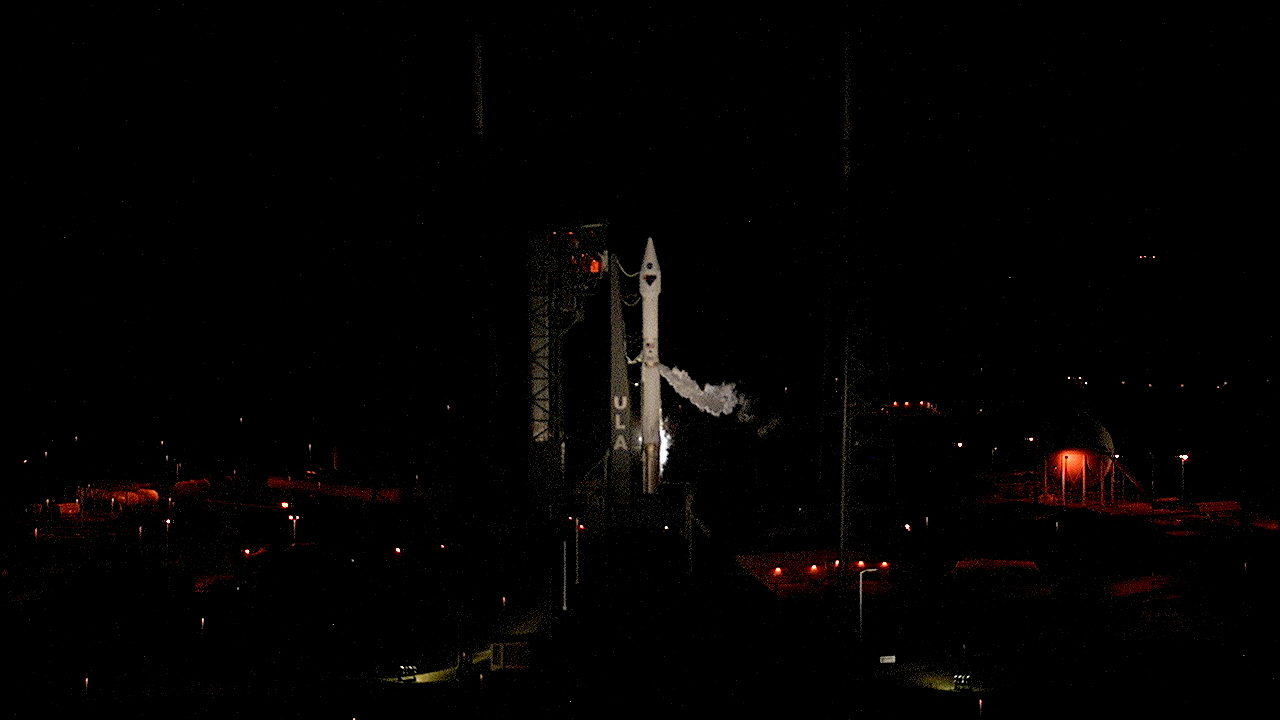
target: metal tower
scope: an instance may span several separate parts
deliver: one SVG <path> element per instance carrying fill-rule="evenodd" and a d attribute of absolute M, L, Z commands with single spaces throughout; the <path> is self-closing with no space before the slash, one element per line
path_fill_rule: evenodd
<path fill-rule="evenodd" d="M 530 444 L 528 472 L 532 500 L 544 507 L 562 499 L 567 488 L 565 480 L 564 373 L 563 340 L 568 331 L 584 317 L 586 300 L 596 289 L 606 269 L 607 255 L 604 223 L 589 223 L 555 228 L 532 234 L 529 249 L 529 436 Z"/>

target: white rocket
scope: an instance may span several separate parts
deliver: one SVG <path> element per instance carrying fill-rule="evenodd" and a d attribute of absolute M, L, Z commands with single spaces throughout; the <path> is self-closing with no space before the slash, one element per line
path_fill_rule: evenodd
<path fill-rule="evenodd" d="M 658 346 L 658 301 L 661 290 L 661 273 L 652 238 L 648 238 L 642 265 L 639 289 L 642 301 L 642 334 L 643 340 L 641 380 L 642 389 L 641 408 L 641 432 L 643 447 L 643 493 L 648 494 L 657 493 L 660 469 L 659 459 L 661 404 L 661 379 Z"/>

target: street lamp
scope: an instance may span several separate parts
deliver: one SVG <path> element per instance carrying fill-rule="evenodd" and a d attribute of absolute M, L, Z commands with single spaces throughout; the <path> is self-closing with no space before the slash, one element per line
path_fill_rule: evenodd
<path fill-rule="evenodd" d="M 292 524 L 292 544 L 296 545 L 297 532 L 297 522 L 300 516 L 296 515 L 289 515 L 288 518 Z"/>
<path fill-rule="evenodd" d="M 1066 504 L 1066 467 L 1069 456 L 1067 454 L 1063 454 L 1062 458 L 1061 473 L 1061 503 L 1064 507 Z"/>
<path fill-rule="evenodd" d="M 879 568 L 866 568 L 859 570 L 858 598 L 859 636 L 860 645 L 863 641 L 863 575 L 868 572 L 875 572 L 881 569 L 887 569 L 889 564 L 886 562 L 881 562 Z M 859 561 L 858 565 L 863 566 L 865 562 Z"/>
<path fill-rule="evenodd" d="M 1185 464 L 1189 457 L 1187 454 L 1181 454 L 1177 456 L 1180 460 L 1181 499 L 1186 502 Z"/>

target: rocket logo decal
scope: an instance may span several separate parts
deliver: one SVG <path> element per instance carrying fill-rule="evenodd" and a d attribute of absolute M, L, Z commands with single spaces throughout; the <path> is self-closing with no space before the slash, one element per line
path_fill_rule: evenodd
<path fill-rule="evenodd" d="M 614 396 L 613 401 L 613 406 L 616 411 L 614 415 L 615 420 L 614 425 L 614 429 L 624 431 L 628 429 L 624 418 L 623 412 L 628 406 L 628 398 L 625 396 Z M 621 434 L 618 439 L 621 440 Z M 614 446 L 617 447 L 617 441 Z M 625 449 L 625 444 L 622 449 Z"/>
<path fill-rule="evenodd" d="M 631 450 L 627 446 L 627 435 L 632 433 L 627 428 L 627 421 L 626 416 L 622 414 L 627 408 L 627 396 L 623 395 L 613 395 L 613 430 L 620 430 L 613 439 L 613 450 Z"/>

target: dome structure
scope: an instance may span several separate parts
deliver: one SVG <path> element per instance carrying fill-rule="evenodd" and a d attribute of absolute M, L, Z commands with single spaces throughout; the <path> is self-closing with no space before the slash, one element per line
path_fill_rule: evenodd
<path fill-rule="evenodd" d="M 1115 453 L 1114 443 L 1108 430 L 1100 423 L 1083 410 L 1050 423 L 1046 430 L 1045 439 L 1053 448 L 1071 448 L 1112 457 Z"/>

